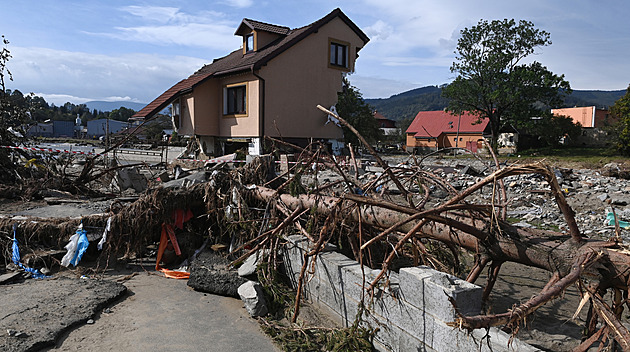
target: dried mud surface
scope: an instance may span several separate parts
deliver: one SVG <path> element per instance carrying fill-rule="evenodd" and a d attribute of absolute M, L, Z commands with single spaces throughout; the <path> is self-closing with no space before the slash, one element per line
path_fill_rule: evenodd
<path fill-rule="evenodd" d="M 126 291 L 126 287 L 118 283 L 104 280 L 83 279 L 64 277 L 58 277 L 53 279 L 31 280 L 13 284 L 7 284 L 0 286 L 1 297 L 0 306 L 0 326 L 3 330 L 0 334 L 0 350 L 8 352 L 35 351 L 52 344 L 60 337 L 62 333 L 80 324 L 84 324 L 109 303 L 123 296 Z"/>

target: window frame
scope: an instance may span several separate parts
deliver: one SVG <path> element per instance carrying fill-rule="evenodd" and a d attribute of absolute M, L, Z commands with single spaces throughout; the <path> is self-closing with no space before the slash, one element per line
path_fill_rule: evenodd
<path fill-rule="evenodd" d="M 328 43 L 328 67 L 342 70 L 346 71 L 350 71 L 350 43 L 332 38 L 329 38 Z M 343 48 L 343 56 L 341 62 L 339 62 L 339 48 Z"/>
<path fill-rule="evenodd" d="M 247 82 L 241 82 L 224 86 L 223 91 L 223 117 L 248 117 L 248 86 Z M 230 104 L 230 100 L 231 96 L 230 92 L 239 90 L 241 89 L 243 90 L 243 94 L 241 98 L 240 97 L 243 108 L 242 110 L 238 110 L 238 91 L 236 94 L 236 100 L 234 104 Z M 233 106 L 234 110 L 230 110 Z"/>
<path fill-rule="evenodd" d="M 254 52 L 255 50 L 256 45 L 255 44 L 255 33 L 253 32 L 244 36 L 244 41 L 245 53 Z M 250 45 L 250 38 L 251 40 L 251 48 Z"/>

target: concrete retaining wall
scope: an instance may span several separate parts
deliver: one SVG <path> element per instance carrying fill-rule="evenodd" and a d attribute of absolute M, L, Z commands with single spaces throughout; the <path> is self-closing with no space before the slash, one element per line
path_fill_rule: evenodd
<path fill-rule="evenodd" d="M 534 347 L 516 340 L 509 343 L 510 336 L 498 329 L 467 331 L 450 327 L 445 323 L 455 321 L 455 311 L 448 299 L 447 295 L 453 298 L 462 313 L 467 315 L 478 314 L 481 309 L 482 288 L 455 277 L 424 266 L 401 269 L 399 274 L 391 273 L 390 278 L 391 283 L 387 289 L 378 291 L 373 300 L 365 299 L 368 308 L 365 320 L 372 328 L 379 327 L 374 343 L 377 349 L 383 351 L 452 351 L 457 349 L 463 351 L 538 351 Z M 306 284 L 305 297 L 326 311 L 344 326 L 352 325 L 356 317 L 364 286 L 368 285 L 378 272 L 365 267 L 365 283 L 363 279 L 363 271 L 358 263 L 336 252 L 333 245 L 319 255 L 315 263 L 313 275 L 309 275 Z M 290 236 L 284 255 L 288 274 L 296 287 L 303 261 L 303 254 L 309 243 L 302 235 Z M 312 272 L 312 259 L 308 272 Z"/>

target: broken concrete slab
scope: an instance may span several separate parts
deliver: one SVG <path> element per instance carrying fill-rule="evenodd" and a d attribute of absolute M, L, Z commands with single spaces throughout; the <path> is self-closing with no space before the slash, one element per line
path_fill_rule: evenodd
<path fill-rule="evenodd" d="M 128 167 L 126 168 L 119 169 L 116 175 L 116 181 L 121 190 L 132 188 L 137 192 L 142 192 L 146 190 L 148 186 L 148 182 L 146 178 L 139 172 L 137 168 L 133 167 Z"/>
<path fill-rule="evenodd" d="M 247 312 L 253 317 L 263 316 L 267 314 L 268 310 L 266 304 L 262 287 L 260 283 L 253 281 L 248 281 L 238 287 L 238 293 L 242 301 L 244 302 Z"/>
<path fill-rule="evenodd" d="M 39 350 L 47 346 L 52 346 L 55 342 L 64 332 L 77 325 L 84 323 L 106 305 L 120 297 L 126 292 L 126 288 L 121 284 L 109 281 L 88 279 L 73 279 L 61 277 L 57 279 L 31 280 L 15 284 L 2 286 L 3 298 L 0 302 L 0 309 L 3 313 L 0 319 L 0 325 L 5 331 L 12 330 L 15 334 L 0 334 L 0 350 L 8 352 Z"/>
<path fill-rule="evenodd" d="M 21 273 L 16 271 L 16 272 L 7 273 L 0 275 L 0 284 L 4 284 L 12 282 L 13 280 L 17 280 L 17 278 L 21 276 Z"/>
<path fill-rule="evenodd" d="M 195 260 L 191 263 L 190 270 L 190 277 L 187 285 L 198 291 L 239 298 L 238 287 L 249 280 L 239 276 L 237 270 L 229 267 L 230 262 L 222 256 L 211 251 L 206 251 L 199 254 Z"/>

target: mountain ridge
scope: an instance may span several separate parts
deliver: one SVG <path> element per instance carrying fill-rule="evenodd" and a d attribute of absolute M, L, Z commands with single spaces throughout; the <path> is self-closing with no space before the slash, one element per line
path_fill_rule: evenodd
<path fill-rule="evenodd" d="M 90 110 L 96 110 L 100 111 L 107 112 L 123 107 L 134 110 L 134 111 L 138 111 L 148 104 L 142 103 L 126 101 L 89 101 L 84 103 Z"/>
<path fill-rule="evenodd" d="M 390 119 L 398 121 L 414 118 L 419 111 L 426 111 L 443 110 L 448 104 L 448 99 L 441 96 L 441 88 L 437 86 L 427 86 L 414 89 L 393 95 L 388 98 L 379 98 L 365 99 L 363 100 L 384 116 Z M 587 106 L 595 106 L 599 108 L 607 108 L 611 106 L 626 93 L 626 89 L 609 91 L 603 90 L 573 90 L 572 94 L 566 97 L 562 107 Z"/>

